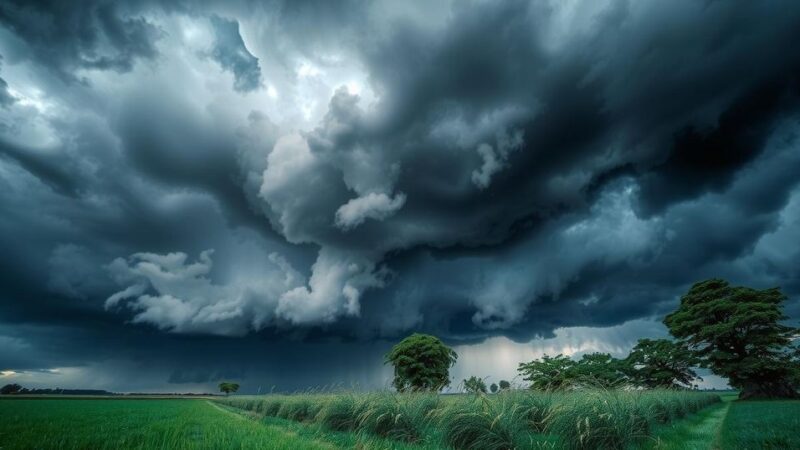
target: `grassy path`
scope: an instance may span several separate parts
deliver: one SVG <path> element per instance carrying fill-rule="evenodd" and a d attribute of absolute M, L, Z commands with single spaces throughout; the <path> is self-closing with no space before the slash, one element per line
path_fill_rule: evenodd
<path fill-rule="evenodd" d="M 637 448 L 644 449 L 675 450 L 717 450 L 723 423 L 730 409 L 733 397 L 723 397 L 723 402 L 714 406 L 709 407 L 689 417 L 663 426 L 655 432 L 653 438 Z"/>

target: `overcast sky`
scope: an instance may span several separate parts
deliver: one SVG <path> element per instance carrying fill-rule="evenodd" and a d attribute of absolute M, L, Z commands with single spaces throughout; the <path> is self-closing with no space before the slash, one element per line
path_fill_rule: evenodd
<path fill-rule="evenodd" d="M 433 333 L 457 348 L 460 358 L 452 377 L 514 378 L 517 363 L 547 354 L 604 351 L 623 357 L 638 338 L 667 336 L 661 321 L 692 283 L 712 276 L 760 288 L 780 286 L 789 297 L 787 315 L 800 319 L 800 51 L 800 3 L 793 1 L 632 1 L 207 2 L 11 1 L 0 6 L 0 383 L 136 391 L 210 391 L 220 379 L 240 381 L 245 392 L 336 386 L 387 387 L 391 375 L 382 358 L 392 343 L 415 331 Z M 725 381 L 709 377 L 706 385 L 723 386 Z"/>

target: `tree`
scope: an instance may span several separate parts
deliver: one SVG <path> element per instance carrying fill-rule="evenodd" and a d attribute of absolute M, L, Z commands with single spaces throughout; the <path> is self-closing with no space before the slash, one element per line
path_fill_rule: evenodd
<path fill-rule="evenodd" d="M 480 393 L 487 393 L 487 388 L 485 382 L 481 379 L 475 376 L 471 376 L 470 378 L 463 380 L 464 389 L 469 393 L 477 394 Z"/>
<path fill-rule="evenodd" d="M 531 383 L 530 388 L 539 390 L 562 389 L 572 386 L 576 379 L 575 362 L 568 357 L 560 354 L 554 357 L 551 357 L 545 354 L 540 360 L 536 360 L 526 363 L 520 363 L 518 369 L 524 380 Z"/>
<path fill-rule="evenodd" d="M 230 393 L 238 391 L 239 387 L 239 384 L 230 382 L 223 382 L 219 384 L 219 390 L 227 395 Z"/>
<path fill-rule="evenodd" d="M 692 387 L 694 379 L 701 379 L 692 368 L 700 365 L 700 360 L 683 344 L 666 339 L 640 339 L 627 358 L 631 382 L 642 387 L 657 388 Z"/>
<path fill-rule="evenodd" d="M 797 372 L 797 365 L 793 363 L 790 344 L 798 330 L 780 323 L 786 319 L 780 308 L 787 297 L 777 288 L 758 290 L 741 286 L 735 287 L 720 279 L 711 279 L 694 284 L 687 293 L 681 297 L 678 310 L 667 316 L 664 321 L 673 336 L 682 340 L 701 360 L 703 366 L 710 368 L 713 373 L 728 378 L 730 385 L 740 390 L 739 398 L 798 398 L 798 393 L 791 383 Z"/>
<path fill-rule="evenodd" d="M 497 393 L 498 389 L 498 385 L 496 383 L 492 383 L 490 386 L 490 391 L 493 393 Z"/>
<path fill-rule="evenodd" d="M 509 382 L 505 380 L 500 380 L 499 383 L 499 387 L 501 391 L 505 391 L 510 390 L 511 386 Z"/>
<path fill-rule="evenodd" d="M 449 384 L 449 369 L 457 361 L 457 354 L 434 336 L 415 333 L 395 345 L 385 357 L 385 363 L 391 363 L 394 367 L 393 385 L 398 392 L 417 391 L 439 391 Z"/>
<path fill-rule="evenodd" d="M 620 386 L 628 381 L 627 374 L 628 371 L 626 361 L 615 358 L 607 353 L 591 353 L 585 355 L 574 365 L 572 377 L 575 383 L 598 387 L 609 388 Z"/>
<path fill-rule="evenodd" d="M 15 394 L 20 392 L 22 390 L 22 386 L 18 384 L 14 383 L 12 384 L 8 384 L 0 388 L 0 394 L 5 395 Z"/>

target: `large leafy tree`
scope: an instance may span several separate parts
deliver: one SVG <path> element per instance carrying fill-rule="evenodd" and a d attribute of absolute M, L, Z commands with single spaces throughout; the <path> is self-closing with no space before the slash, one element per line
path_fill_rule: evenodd
<path fill-rule="evenodd" d="M 709 367 L 714 373 L 728 378 L 730 385 L 740 390 L 740 398 L 795 398 L 799 395 L 792 382 L 798 367 L 792 360 L 790 344 L 798 330 L 780 323 L 786 319 L 780 308 L 787 297 L 777 288 L 760 290 L 739 286 L 732 286 L 722 279 L 711 279 L 694 284 L 687 293 L 682 296 L 678 310 L 666 317 L 664 322 L 674 336 L 680 339 L 702 359 L 703 365 Z"/>
<path fill-rule="evenodd" d="M 540 390 L 554 390 L 567 388 L 573 385 L 577 376 L 575 361 L 566 356 L 560 354 L 552 357 L 545 354 L 541 359 L 536 360 L 526 363 L 520 363 L 518 367 L 518 371 L 522 376 L 523 380 L 530 382 L 530 388 Z"/>
<path fill-rule="evenodd" d="M 219 384 L 219 390 L 227 395 L 234 392 L 238 391 L 239 387 L 240 387 L 239 384 L 231 382 L 223 382 Z"/>
<path fill-rule="evenodd" d="M 395 345 L 385 357 L 385 362 L 394 365 L 394 375 L 393 384 L 398 392 L 417 391 L 439 391 L 449 384 L 449 369 L 457 361 L 457 354 L 434 336 L 415 333 Z"/>
<path fill-rule="evenodd" d="M 693 368 L 699 365 L 700 361 L 691 350 L 681 343 L 666 339 L 640 339 L 627 358 L 629 369 L 630 381 L 634 384 L 649 388 L 659 388 L 690 387 L 695 379 L 699 378 Z"/>

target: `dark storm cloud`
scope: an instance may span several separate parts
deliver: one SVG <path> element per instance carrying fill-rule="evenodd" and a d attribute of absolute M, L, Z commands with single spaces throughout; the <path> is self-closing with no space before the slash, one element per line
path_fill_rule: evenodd
<path fill-rule="evenodd" d="M 0 6 L 0 22 L 24 45 L 7 56 L 13 60 L 32 59 L 56 72 L 60 76 L 68 80 L 79 80 L 80 76 L 75 73 L 75 69 L 95 69 L 128 72 L 137 58 L 152 58 L 157 54 L 153 43 L 159 36 L 159 30 L 140 16 L 125 15 L 124 8 L 113 2 L 81 2 L 74 4 L 57 1 L 12 1 Z"/>
<path fill-rule="evenodd" d="M 785 51 L 785 43 L 800 40 L 800 7 L 791 2 L 597 2 L 570 9 L 559 2 L 497 2 L 343 5 L 321 16 L 317 5 L 294 2 L 259 5 L 228 3 L 162 7 L 156 3 L 10 3 L 0 7 L 3 61 L 0 95 L 0 243 L 9 256 L 0 261 L 0 342 L 9 342 L 0 365 L 27 371 L 74 366 L 102 373 L 153 362 L 152 385 L 206 386 L 222 378 L 242 378 L 287 389 L 326 384 L 309 366 L 308 357 L 341 362 L 334 379 L 379 384 L 381 355 L 390 340 L 414 330 L 433 332 L 452 342 L 472 345 L 500 335 L 522 343 L 536 337 L 559 338 L 565 327 L 609 327 L 662 317 L 692 282 L 716 275 L 760 287 L 781 285 L 791 297 L 800 294 L 796 252 L 790 249 L 800 233 L 799 55 Z M 43 72 L 77 83 L 49 83 Z M 346 369 L 367 354 L 358 367 L 367 377 Z"/>
<path fill-rule="evenodd" d="M 231 20 L 217 16 L 212 16 L 210 20 L 214 29 L 215 35 L 214 47 L 211 52 L 211 57 L 221 65 L 224 69 L 232 72 L 234 76 L 234 90 L 246 92 L 258 89 L 261 85 L 261 72 L 258 59 L 249 52 L 239 32 L 239 23 L 235 20 Z"/>

